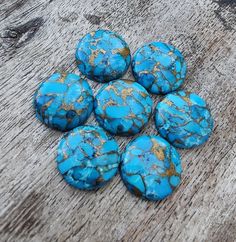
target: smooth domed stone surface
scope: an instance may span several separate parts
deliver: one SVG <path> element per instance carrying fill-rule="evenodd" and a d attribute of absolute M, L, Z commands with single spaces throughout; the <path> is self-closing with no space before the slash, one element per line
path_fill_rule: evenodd
<path fill-rule="evenodd" d="M 34 98 L 34 104 L 36 111 L 36 115 L 39 120 L 48 126 L 59 130 L 64 131 L 70 130 L 82 124 L 87 120 L 91 113 L 93 109 L 93 94 L 91 89 L 87 81 L 79 76 L 75 74 L 55 73 L 42 83 L 36 92 Z"/>
<path fill-rule="evenodd" d="M 181 180 L 181 174 L 182 170 L 180 157 L 176 149 L 163 139 L 157 136 L 140 136 L 129 143 L 122 157 L 120 174 L 123 180 L 129 191 L 130 191 L 136 195 L 151 200 L 160 200 L 165 198 L 170 195 L 179 184 Z"/>
<path fill-rule="evenodd" d="M 159 42 L 153 42 L 146 44 L 140 48 L 135 52 L 132 64 L 133 73 L 136 80 L 138 82 L 146 88 L 150 93 L 157 94 L 165 94 L 173 91 L 180 87 L 183 83 L 186 75 L 187 68 L 185 60 L 180 51 L 173 46 L 165 43 Z"/>
<path fill-rule="evenodd" d="M 151 115 L 153 102 L 147 91 L 142 86 L 135 82 L 128 80 L 116 80 L 118 81 L 111 82 L 102 87 L 98 93 L 95 98 L 95 102 L 94 109 L 96 118 L 99 124 L 108 131 L 113 134 L 125 136 L 132 135 L 139 133 L 142 128 L 148 123 L 150 115 Z"/>
<path fill-rule="evenodd" d="M 191 148 L 202 144 L 207 141 L 209 137 L 212 132 L 213 126 L 213 120 L 209 110 L 205 102 L 201 97 L 196 94 L 183 91 L 179 91 L 168 95 L 158 104 L 156 108 L 155 119 L 156 126 L 161 136 L 167 139 L 171 143 L 175 146 L 181 148 Z"/>
<path fill-rule="evenodd" d="M 110 179 L 114 177 L 118 170 L 119 162 L 118 145 L 116 141 L 106 134 L 106 133 L 102 128 L 93 126 L 81 126 L 76 128 L 65 135 L 61 140 L 58 147 L 58 152 L 57 159 L 58 169 L 66 181 L 68 183 L 74 187 L 84 190 L 89 190 L 101 187 L 107 183 Z"/>
<path fill-rule="evenodd" d="M 117 34 L 113 32 L 106 30 L 99 30 L 86 34 L 79 42 L 76 51 L 76 59 L 79 70 L 90 79 L 95 80 L 101 82 L 106 82 L 117 79 L 123 76 L 126 72 L 130 64 L 131 58 L 130 54 L 130 50 L 126 42 Z"/>

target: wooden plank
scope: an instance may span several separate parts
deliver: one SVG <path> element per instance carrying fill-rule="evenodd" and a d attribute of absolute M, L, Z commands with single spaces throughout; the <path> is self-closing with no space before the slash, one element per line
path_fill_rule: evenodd
<path fill-rule="evenodd" d="M 111 1 L 73 0 L 64 1 L 42 0 L 0 0 L 0 7 L 0 123 L 0 154 L 1 158 L 0 169 L 1 176 L 0 189 L 0 225 L 1 241 L 164 241 L 236 241 L 236 235 L 236 119 L 236 41 L 236 5 L 234 0 L 181 1 L 177 0 L 161 1 L 149 0 L 115 0 Z M 124 37 L 130 46 L 132 53 L 145 42 L 156 40 L 169 42 L 175 45 L 184 53 L 189 67 L 188 76 L 184 88 L 198 93 L 207 100 L 211 108 L 215 123 L 214 133 L 205 146 L 190 150 L 180 150 L 184 167 L 182 183 L 173 196 L 163 201 L 155 203 L 140 200 L 129 193 L 118 176 L 107 186 L 95 192 L 84 192 L 75 190 L 65 184 L 56 169 L 55 159 L 57 144 L 62 134 L 47 128 L 36 120 L 32 106 L 32 95 L 40 82 L 56 69 L 63 69 L 79 73 L 74 62 L 74 54 L 77 41 L 86 33 L 97 28 L 104 28 L 116 31 Z M 142 133 L 157 134 L 152 120 Z M 118 138 L 122 151 L 131 138 Z M 101 85 L 90 81 L 96 93 Z M 152 96 L 156 104 L 162 97 Z M 96 123 L 92 116 L 87 123 Z M 126 77 L 133 78 L 130 69 Z"/>

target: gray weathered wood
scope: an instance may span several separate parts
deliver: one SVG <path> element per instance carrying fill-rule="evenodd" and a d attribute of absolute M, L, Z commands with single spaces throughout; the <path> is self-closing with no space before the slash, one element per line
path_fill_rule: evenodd
<path fill-rule="evenodd" d="M 236 241 L 236 100 L 236 0 L 159 0 L 66 0 L 0 0 L 0 154 L 1 158 L 0 169 L 1 176 L 0 189 L 0 241 L 151 241 Z M 56 169 L 55 158 L 57 144 L 62 134 L 47 128 L 36 120 L 32 106 L 32 96 L 39 83 L 57 68 L 78 73 L 74 60 L 75 47 L 78 40 L 86 33 L 97 28 L 104 28 L 116 31 L 124 37 L 130 46 L 132 53 L 145 42 L 155 40 L 169 42 L 177 46 L 185 55 L 189 68 L 187 81 L 184 86 L 187 90 L 198 92 L 206 100 L 211 108 L 215 123 L 214 133 L 207 144 L 197 149 L 180 151 L 183 162 L 183 176 L 182 183 L 173 196 L 161 202 L 154 203 L 141 200 L 131 195 L 125 188 L 118 175 L 108 186 L 95 192 L 84 192 L 75 190 L 65 184 Z M 143 132 L 156 134 L 152 119 L 148 126 Z M 130 139 L 118 138 L 122 150 Z M 100 85 L 90 81 L 96 91 Z M 96 123 L 92 116 L 87 123 Z M 153 96 L 155 103 L 161 98 Z M 130 71 L 126 76 L 132 78 Z"/>

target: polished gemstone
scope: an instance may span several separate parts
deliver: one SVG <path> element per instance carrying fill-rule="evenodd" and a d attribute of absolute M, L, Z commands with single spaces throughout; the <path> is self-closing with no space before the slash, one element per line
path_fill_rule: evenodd
<path fill-rule="evenodd" d="M 140 136 L 129 143 L 121 159 L 121 169 L 120 171 L 122 179 L 129 190 L 136 195 L 151 200 L 161 200 L 172 194 L 174 189 L 180 184 L 182 168 L 181 167 L 181 160 L 179 155 L 175 148 L 162 138 L 157 136 L 151 136 L 143 135 L 145 136 Z"/>
<path fill-rule="evenodd" d="M 95 80 L 101 82 L 107 82 L 111 80 L 117 79 L 123 76 L 126 72 L 130 64 L 131 58 L 130 54 L 130 50 L 127 44 L 117 33 L 106 30 L 97 30 L 97 31 L 86 34 L 79 42 L 77 46 L 76 53 L 76 60 L 79 70 L 90 79 Z"/>
<path fill-rule="evenodd" d="M 132 67 L 135 79 L 142 85 L 151 93 L 156 94 L 165 94 L 173 91 L 179 88 L 183 83 L 185 79 L 187 68 L 186 63 L 183 56 L 180 51 L 173 46 L 172 45 L 160 42 L 152 42 L 144 45 L 135 52 L 132 63 Z"/>
<path fill-rule="evenodd" d="M 153 101 L 146 90 L 142 86 L 135 82 L 128 80 L 117 80 L 104 85 L 98 93 L 95 98 L 95 103 L 94 107 L 96 119 L 101 126 L 108 131 L 113 134 L 125 136 L 132 135 L 139 133 L 142 128 L 148 123 L 152 110 Z"/>
<path fill-rule="evenodd" d="M 75 74 L 69 73 L 55 73 L 42 83 L 36 92 L 34 98 L 34 106 L 36 111 L 36 115 L 39 120 L 48 126 L 62 131 L 67 131 L 72 129 L 82 124 L 87 120 L 91 113 L 93 109 L 93 94 L 91 89 L 87 81 L 83 78 Z"/>
<path fill-rule="evenodd" d="M 202 144 L 207 141 L 212 132 L 213 126 L 213 120 L 210 112 L 207 106 L 205 101 L 199 96 L 197 94 L 183 91 L 180 91 L 166 95 L 164 99 L 157 105 L 155 113 L 155 120 L 156 126 L 161 136 L 167 139 L 171 143 L 175 146 L 181 148 L 191 148 Z"/>
<path fill-rule="evenodd" d="M 119 164 L 118 144 L 114 139 L 107 135 L 105 131 L 102 128 L 93 126 L 80 126 L 67 133 L 61 140 L 58 147 L 57 162 L 58 169 L 67 183 L 79 189 L 86 190 L 92 190 L 103 186 L 114 177 L 117 172 Z"/>

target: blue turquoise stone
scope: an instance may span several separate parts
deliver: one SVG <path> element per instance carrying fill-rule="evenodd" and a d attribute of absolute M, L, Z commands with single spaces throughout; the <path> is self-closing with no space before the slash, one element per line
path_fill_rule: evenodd
<path fill-rule="evenodd" d="M 34 106 L 36 111 L 36 115 L 38 119 L 49 127 L 63 131 L 67 131 L 72 129 L 82 124 L 87 120 L 91 113 L 93 109 L 93 95 L 92 90 L 86 80 L 75 74 L 69 73 L 55 73 L 43 82 L 35 93 L 34 98 Z"/>
<path fill-rule="evenodd" d="M 137 82 L 144 86 L 150 93 L 155 94 L 165 94 L 174 91 L 180 87 L 183 83 L 185 79 L 187 70 L 187 66 L 183 56 L 180 51 L 173 46 L 172 45 L 160 42 L 152 42 L 144 45 L 136 51 L 132 63 L 132 67 L 134 76 Z"/>
<path fill-rule="evenodd" d="M 117 79 L 123 76 L 126 72 L 130 64 L 131 58 L 130 54 L 130 50 L 126 42 L 116 33 L 111 31 L 105 30 L 99 30 L 86 34 L 78 43 L 75 56 L 78 67 L 81 72 L 90 79 L 100 82 L 106 82 Z"/>
<path fill-rule="evenodd" d="M 114 177 L 118 170 L 119 162 L 118 144 L 114 139 L 107 135 L 105 131 L 102 128 L 93 126 L 80 126 L 67 133 L 61 140 L 59 143 L 57 157 L 57 168 L 67 183 L 76 188 L 84 190 L 90 190 L 99 188 L 103 186 Z"/>
<path fill-rule="evenodd" d="M 206 142 L 211 134 L 213 129 L 213 119 L 205 101 L 199 96 L 197 94 L 183 91 L 180 91 L 166 95 L 164 99 L 157 105 L 155 112 L 155 122 L 157 129 L 162 137 L 168 140 L 172 144 L 176 147 L 181 148 L 190 148 L 198 146 Z"/>
<path fill-rule="evenodd" d="M 160 137 L 143 135 L 130 142 L 122 156 L 120 173 L 123 180 L 129 191 L 143 198 L 154 201 L 163 199 L 172 194 L 174 189 L 180 184 L 182 169 L 180 156 L 174 147 L 170 145 L 167 141 Z"/>
<path fill-rule="evenodd" d="M 147 91 L 142 86 L 135 82 L 128 80 L 117 80 L 104 85 L 100 90 L 96 96 L 95 99 L 94 109 L 96 118 L 99 124 L 105 129 L 111 133 L 117 135 L 126 136 L 133 135 L 139 133 L 142 128 L 148 123 L 152 110 L 153 101 Z"/>

